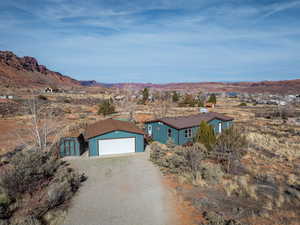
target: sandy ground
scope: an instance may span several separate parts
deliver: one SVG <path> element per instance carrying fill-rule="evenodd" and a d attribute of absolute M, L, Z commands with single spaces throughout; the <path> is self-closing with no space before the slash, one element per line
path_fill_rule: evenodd
<path fill-rule="evenodd" d="M 88 159 L 90 158 L 67 159 L 73 167 L 83 172 L 88 176 L 88 180 L 84 183 L 79 192 L 72 201 L 64 225 L 160 225 L 178 224 L 176 216 L 176 208 L 172 199 L 172 194 L 164 184 L 160 171 L 147 158 L 147 153 L 138 153 L 133 155 L 120 157 Z"/>

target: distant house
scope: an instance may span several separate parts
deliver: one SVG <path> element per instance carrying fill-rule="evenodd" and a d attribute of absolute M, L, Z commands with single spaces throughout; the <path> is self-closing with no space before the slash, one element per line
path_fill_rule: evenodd
<path fill-rule="evenodd" d="M 227 95 L 227 97 L 232 98 L 237 98 L 238 97 L 238 93 L 236 92 L 228 92 Z"/>
<path fill-rule="evenodd" d="M 215 104 L 213 103 L 207 102 L 206 104 L 205 102 L 205 107 L 208 108 L 214 108 L 215 106 Z"/>
<path fill-rule="evenodd" d="M 205 107 L 200 107 L 199 112 L 202 113 L 208 113 L 208 109 Z"/>
<path fill-rule="evenodd" d="M 0 95 L 0 99 L 13 99 L 14 97 L 15 96 L 9 95 Z"/>
<path fill-rule="evenodd" d="M 117 101 L 121 101 L 125 99 L 125 96 L 123 95 L 118 95 L 113 98 Z"/>
<path fill-rule="evenodd" d="M 44 93 L 52 93 L 53 91 L 53 89 L 49 87 L 48 87 L 44 89 Z"/>
<path fill-rule="evenodd" d="M 205 113 L 184 117 L 163 118 L 146 122 L 145 125 L 145 129 L 146 133 L 156 141 L 166 144 L 169 138 L 176 144 L 179 145 L 185 144 L 193 140 L 193 138 L 196 134 L 199 127 L 201 121 L 205 121 L 213 127 L 215 133 L 218 134 L 222 132 L 225 129 L 229 128 L 233 123 L 233 118 L 226 116 L 222 114 L 213 112 Z"/>

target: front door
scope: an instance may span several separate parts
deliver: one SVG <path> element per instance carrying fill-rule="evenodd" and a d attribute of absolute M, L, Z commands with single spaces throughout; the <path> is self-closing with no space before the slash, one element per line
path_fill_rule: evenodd
<path fill-rule="evenodd" d="M 223 132 L 222 131 L 222 123 L 219 123 L 219 133 Z"/>
<path fill-rule="evenodd" d="M 151 136 L 152 136 L 152 125 L 148 125 L 148 135 Z"/>

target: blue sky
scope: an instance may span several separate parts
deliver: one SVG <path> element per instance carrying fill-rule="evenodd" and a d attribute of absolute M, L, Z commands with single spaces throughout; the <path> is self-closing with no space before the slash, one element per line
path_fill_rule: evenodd
<path fill-rule="evenodd" d="M 12 1 L 0 1 L 0 49 L 12 51 L 21 56 L 27 55 L 35 57 L 43 64 L 52 69 L 80 80 L 96 80 L 100 82 L 146 82 L 161 83 L 178 82 L 275 80 L 300 78 L 300 0 L 222 0 L 88 0 L 82 1 L 76 0 L 16 0 Z"/>

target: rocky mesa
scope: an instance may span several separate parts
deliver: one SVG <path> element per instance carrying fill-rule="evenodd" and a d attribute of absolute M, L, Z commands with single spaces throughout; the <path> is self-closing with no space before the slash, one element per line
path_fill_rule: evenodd
<path fill-rule="evenodd" d="M 60 73 L 49 70 L 46 66 L 40 65 L 36 59 L 32 57 L 27 56 L 21 57 L 16 56 L 13 52 L 7 51 L 0 51 L 0 83 L 6 85 L 17 87 L 22 86 L 30 87 L 55 86 L 79 86 L 80 82 L 67 76 L 63 75 Z"/>

